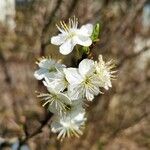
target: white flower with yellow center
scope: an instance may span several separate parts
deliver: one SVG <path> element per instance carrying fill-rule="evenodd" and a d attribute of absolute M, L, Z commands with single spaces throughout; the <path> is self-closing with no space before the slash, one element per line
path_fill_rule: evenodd
<path fill-rule="evenodd" d="M 50 77 L 54 75 L 53 74 L 57 72 L 57 69 L 61 69 L 65 67 L 66 66 L 59 63 L 54 60 L 45 58 L 42 59 L 37 63 L 39 67 L 39 69 L 35 71 L 34 75 L 36 79 L 41 80 L 46 77 Z"/>
<path fill-rule="evenodd" d="M 78 137 L 83 134 L 82 130 L 83 130 L 85 123 L 86 119 L 85 115 L 85 111 L 83 111 L 79 112 L 78 109 L 61 117 L 59 116 L 54 116 L 54 118 L 52 120 L 51 126 L 52 132 L 57 133 L 58 133 L 58 134 L 57 138 L 61 140 L 66 137 L 70 138 L 70 137 L 74 136 Z"/>
<path fill-rule="evenodd" d="M 56 91 L 53 89 L 49 87 L 48 88 L 49 93 L 41 94 L 38 95 L 38 97 L 45 101 L 43 105 L 43 106 L 48 105 L 48 107 L 49 111 L 55 114 L 61 115 L 65 113 L 70 107 L 69 106 L 71 105 L 71 101 L 69 97 L 66 94 L 58 92 L 59 91 Z"/>
<path fill-rule="evenodd" d="M 81 98 L 85 98 L 90 101 L 92 101 L 94 98 L 94 96 L 99 94 L 100 93 L 99 88 L 99 82 L 98 77 L 95 73 L 95 68 L 94 61 L 89 59 L 85 59 L 80 62 L 79 67 L 78 69 L 74 68 L 65 68 L 63 69 L 66 76 L 66 78 L 69 83 L 68 90 L 68 94 L 72 99 L 73 100 L 77 100 Z"/>
<path fill-rule="evenodd" d="M 73 19 L 69 19 L 69 23 L 68 27 L 64 21 L 60 22 L 60 26 L 56 25 L 58 29 L 61 33 L 56 36 L 53 36 L 51 39 L 51 43 L 55 45 L 60 45 L 60 46 L 59 50 L 61 54 L 66 55 L 72 52 L 75 45 L 78 44 L 84 46 L 90 46 L 92 43 L 91 37 L 93 30 L 93 26 L 92 24 L 88 24 L 84 25 L 79 29 L 77 28 L 78 26 L 78 22 L 76 18 L 74 17 Z"/>
<path fill-rule="evenodd" d="M 111 79 L 115 78 L 114 72 L 115 73 L 117 72 L 115 71 L 111 71 L 111 69 L 113 69 L 115 67 L 112 63 L 112 61 L 110 61 L 106 63 L 103 61 L 102 55 L 99 55 L 99 59 L 98 63 L 96 60 L 95 64 L 96 74 L 98 75 L 100 83 L 100 87 L 102 87 L 106 89 L 107 90 L 110 88 L 108 87 L 112 87 L 111 80 Z"/>

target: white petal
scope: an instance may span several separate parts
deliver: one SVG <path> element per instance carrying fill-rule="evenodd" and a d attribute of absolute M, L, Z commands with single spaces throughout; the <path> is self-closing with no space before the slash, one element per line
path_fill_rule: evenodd
<path fill-rule="evenodd" d="M 81 82 L 82 82 L 82 78 L 79 73 L 77 69 L 75 68 L 64 68 L 63 70 L 65 74 L 65 76 L 67 80 L 70 84 L 77 84 Z"/>
<path fill-rule="evenodd" d="M 84 46 L 89 46 L 93 43 L 92 42 L 91 38 L 86 36 L 80 35 L 74 37 L 74 41 L 78 44 Z"/>
<path fill-rule="evenodd" d="M 55 80 L 51 83 L 54 84 L 54 89 L 55 87 L 56 91 L 60 91 L 58 92 L 62 91 L 67 87 L 66 84 L 63 84 L 65 83 L 57 80 Z"/>
<path fill-rule="evenodd" d="M 51 83 L 53 80 L 53 78 L 44 77 L 46 78 L 44 78 L 45 80 L 43 82 L 44 86 L 49 87 L 51 87 L 52 84 Z"/>
<path fill-rule="evenodd" d="M 54 99 L 53 103 L 50 104 L 48 108 L 51 112 L 55 114 L 62 115 L 64 113 L 65 113 L 66 110 L 64 110 L 64 107 L 68 105 L 71 105 L 71 101 L 67 95 L 62 93 L 57 93 L 56 95 L 56 99 L 54 96 L 53 101 Z"/>
<path fill-rule="evenodd" d="M 94 99 L 94 95 L 87 91 L 86 92 L 86 96 L 87 100 L 92 101 Z"/>
<path fill-rule="evenodd" d="M 57 95 L 58 99 L 59 99 L 66 104 L 71 104 L 71 100 L 70 99 L 67 95 L 62 93 L 58 93 Z"/>
<path fill-rule="evenodd" d="M 100 92 L 98 87 L 93 85 L 91 88 L 87 89 L 88 92 L 94 95 L 98 95 Z"/>
<path fill-rule="evenodd" d="M 81 100 L 83 97 L 84 99 L 85 92 L 85 88 L 81 85 L 83 84 L 70 84 L 68 87 L 68 95 L 71 99 L 72 101 Z"/>
<path fill-rule="evenodd" d="M 59 50 L 61 54 L 66 55 L 72 52 L 74 47 L 74 46 L 77 44 L 72 41 L 74 40 L 69 39 L 67 40 L 60 46 Z"/>
<path fill-rule="evenodd" d="M 65 90 L 63 89 L 67 88 L 68 83 L 67 82 L 65 78 L 65 74 L 62 72 L 58 70 L 56 71 L 59 71 L 55 73 L 51 73 L 47 79 L 46 77 L 44 82 L 43 80 L 44 85 L 47 87 L 51 87 L 55 89 L 55 90 L 59 92 Z"/>
<path fill-rule="evenodd" d="M 74 116 L 74 120 L 78 123 L 79 126 L 79 124 L 82 125 L 84 123 L 82 122 L 86 120 L 85 115 L 85 111 L 83 111 L 81 112 L 75 117 Z"/>
<path fill-rule="evenodd" d="M 48 110 L 52 113 L 56 114 L 60 113 L 60 108 L 58 108 L 60 107 L 56 108 L 56 104 L 54 102 L 48 106 Z"/>
<path fill-rule="evenodd" d="M 63 34 L 58 34 L 57 36 L 53 36 L 51 39 L 51 43 L 55 45 L 62 45 L 60 44 L 64 43 L 65 39 L 66 41 L 66 36 Z"/>
<path fill-rule="evenodd" d="M 48 86 L 47 89 L 47 90 L 50 92 L 48 93 L 55 94 L 56 96 L 57 92 L 52 86 Z"/>
<path fill-rule="evenodd" d="M 38 70 L 36 71 L 35 71 L 34 75 L 37 80 L 41 80 L 47 75 L 45 74 L 49 74 L 48 73 L 47 69 L 44 69 L 42 68 Z"/>
<path fill-rule="evenodd" d="M 53 67 L 56 62 L 53 60 L 47 59 L 43 59 L 39 62 L 41 63 L 38 63 L 39 67 L 42 68 L 48 69 L 52 67 L 52 65 Z"/>
<path fill-rule="evenodd" d="M 55 133 L 58 132 L 61 127 L 62 127 L 59 121 L 59 116 L 54 116 L 52 119 L 51 125 L 52 131 L 53 132 Z"/>
<path fill-rule="evenodd" d="M 95 67 L 94 66 L 94 61 L 89 59 L 85 59 L 81 61 L 79 65 L 79 73 L 83 76 L 87 75 L 91 75 L 94 71 Z"/>
<path fill-rule="evenodd" d="M 79 34 L 82 35 L 87 36 L 91 36 L 93 31 L 93 25 L 91 24 L 85 24 L 87 25 L 83 25 L 79 30 Z"/>

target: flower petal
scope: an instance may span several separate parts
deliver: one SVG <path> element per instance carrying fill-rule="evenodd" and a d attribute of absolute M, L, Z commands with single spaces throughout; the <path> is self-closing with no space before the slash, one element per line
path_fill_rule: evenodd
<path fill-rule="evenodd" d="M 92 101 L 94 99 L 94 95 L 91 93 L 87 91 L 86 92 L 86 96 L 87 100 Z"/>
<path fill-rule="evenodd" d="M 81 85 L 83 84 L 72 84 L 68 86 L 68 96 L 71 97 L 72 102 L 73 101 L 80 100 L 86 97 L 84 96 L 85 94 L 85 88 Z"/>
<path fill-rule="evenodd" d="M 51 87 L 55 89 L 55 90 L 59 92 L 65 90 L 63 89 L 67 88 L 68 83 L 67 82 L 65 78 L 65 74 L 62 72 L 58 70 L 57 71 L 57 72 L 52 74 L 51 72 L 51 77 L 50 75 L 47 79 L 46 77 L 44 82 L 43 80 L 44 85 L 47 87 Z"/>
<path fill-rule="evenodd" d="M 37 80 L 41 80 L 47 75 L 45 74 L 49 74 L 48 73 L 47 69 L 42 68 L 40 69 L 36 71 L 35 71 L 34 75 Z"/>
<path fill-rule="evenodd" d="M 58 93 L 57 92 L 56 97 L 53 98 L 53 102 L 51 104 L 50 103 L 48 108 L 52 113 L 56 114 L 61 115 L 66 112 L 65 107 L 67 107 L 67 105 L 71 105 L 71 101 L 68 96 L 62 93 Z"/>
<path fill-rule="evenodd" d="M 77 69 L 78 68 L 66 68 L 68 69 L 64 68 L 63 70 L 65 74 L 65 76 L 67 80 L 70 84 L 77 84 L 81 82 L 82 82 L 82 78 L 79 73 Z"/>
<path fill-rule="evenodd" d="M 81 35 L 76 36 L 74 37 L 74 41 L 78 44 L 84 46 L 90 46 L 92 43 L 92 41 L 90 37 Z"/>
<path fill-rule="evenodd" d="M 56 62 L 54 60 L 48 59 L 42 59 L 38 64 L 40 68 L 43 68 L 48 69 L 52 67 L 53 67 Z"/>
<path fill-rule="evenodd" d="M 55 45 L 60 45 L 65 42 L 66 38 L 67 37 L 63 34 L 58 34 L 57 36 L 53 36 L 51 39 L 51 43 Z"/>
<path fill-rule="evenodd" d="M 58 93 L 57 95 L 58 99 L 59 99 L 64 103 L 69 105 L 70 103 L 71 105 L 71 100 L 70 99 L 67 95 L 62 93 Z"/>
<path fill-rule="evenodd" d="M 72 52 L 73 49 L 76 44 L 76 43 L 73 42 L 73 40 L 69 39 L 67 40 L 60 46 L 59 50 L 61 54 L 66 55 Z"/>
<path fill-rule="evenodd" d="M 79 65 L 79 73 L 83 76 L 87 75 L 91 75 L 94 71 L 95 67 L 94 66 L 94 61 L 89 59 L 85 59 L 81 61 Z"/>
<path fill-rule="evenodd" d="M 79 34 L 82 35 L 87 36 L 91 36 L 93 31 L 93 25 L 91 24 L 85 24 L 87 25 L 83 25 L 79 30 Z"/>

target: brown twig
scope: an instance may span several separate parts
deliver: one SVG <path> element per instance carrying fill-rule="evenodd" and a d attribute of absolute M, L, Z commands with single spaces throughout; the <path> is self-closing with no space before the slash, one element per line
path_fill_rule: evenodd
<path fill-rule="evenodd" d="M 28 142 L 28 140 L 32 138 L 42 132 L 42 130 L 47 124 L 51 118 L 53 114 L 52 113 L 48 113 L 46 116 L 46 118 L 42 121 L 41 122 L 41 126 L 36 129 L 32 134 L 28 134 L 26 131 L 26 137 L 19 140 L 19 144 L 20 142 L 18 149 L 19 150 L 20 150 L 21 146 L 26 143 Z"/>

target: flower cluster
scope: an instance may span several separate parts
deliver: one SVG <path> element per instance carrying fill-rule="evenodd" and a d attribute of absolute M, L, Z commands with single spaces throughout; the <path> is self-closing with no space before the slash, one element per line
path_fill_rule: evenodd
<path fill-rule="evenodd" d="M 37 62 L 39 69 L 35 71 L 34 75 L 37 79 L 42 81 L 48 92 L 46 93 L 40 93 L 38 96 L 44 101 L 43 106 L 47 106 L 48 110 L 54 114 L 52 119 L 51 128 L 52 132 L 58 133 L 58 139 L 62 139 L 67 136 L 70 137 L 74 135 L 78 137 L 83 134 L 83 130 L 85 123 L 86 119 L 85 110 L 84 104 L 88 101 L 93 101 L 95 96 L 96 96 L 100 93 L 102 93 L 101 90 L 103 88 L 107 90 L 111 87 L 111 80 L 114 76 L 115 71 L 110 70 L 114 67 L 112 64 L 112 60 L 106 63 L 103 59 L 101 54 L 97 62 L 91 59 L 83 59 L 79 64 L 77 68 L 73 67 L 67 67 L 63 64 L 60 63 L 50 58 L 43 58 Z M 66 55 L 70 53 L 73 49 L 76 44 L 87 47 L 91 45 L 93 40 L 92 35 L 94 32 L 93 25 L 90 24 L 84 25 L 79 29 L 77 27 L 78 23 L 76 18 L 72 19 L 69 19 L 69 25 L 67 26 L 64 22 L 60 22 L 61 26 L 60 28 L 57 24 L 58 29 L 61 33 L 51 38 L 51 44 L 61 45 L 59 49 L 62 54 Z"/>

